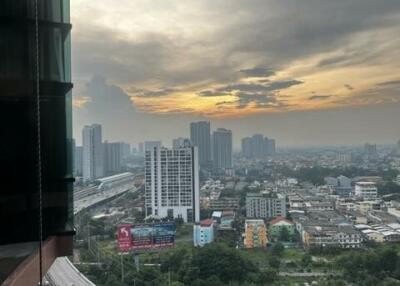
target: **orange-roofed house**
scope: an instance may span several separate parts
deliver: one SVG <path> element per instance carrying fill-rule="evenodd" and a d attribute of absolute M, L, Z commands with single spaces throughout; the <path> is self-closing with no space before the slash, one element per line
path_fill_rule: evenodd
<path fill-rule="evenodd" d="M 286 228 L 288 236 L 288 238 L 292 238 L 295 234 L 295 226 L 293 222 L 289 220 L 282 216 L 279 216 L 270 221 L 268 233 L 272 239 L 279 239 L 282 232 L 283 228 Z"/>

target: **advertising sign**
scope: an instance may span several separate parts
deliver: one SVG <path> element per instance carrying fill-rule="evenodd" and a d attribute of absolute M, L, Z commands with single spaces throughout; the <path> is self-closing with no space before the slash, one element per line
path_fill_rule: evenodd
<path fill-rule="evenodd" d="M 149 250 L 153 250 L 172 247 L 175 245 L 175 230 L 176 232 L 175 224 L 167 222 L 167 223 L 144 224 L 138 225 L 123 225 L 119 226 L 118 231 L 118 244 L 120 249 L 126 249 L 134 251 Z M 127 233 L 121 234 L 120 232 L 127 226 L 129 226 L 130 234 L 129 240 L 124 235 Z M 122 240 L 120 243 L 120 235 Z"/>
<path fill-rule="evenodd" d="M 131 247 L 132 242 L 131 239 L 131 225 L 126 224 L 124 225 L 119 225 L 118 228 L 118 236 L 117 234 L 118 242 L 118 246 L 120 251 L 129 251 Z"/>
<path fill-rule="evenodd" d="M 174 247 L 175 235 L 175 223 L 157 223 L 159 224 L 143 225 L 137 225 L 133 226 L 131 230 L 132 236 L 132 250 L 149 249 L 153 249 L 170 247 Z"/>

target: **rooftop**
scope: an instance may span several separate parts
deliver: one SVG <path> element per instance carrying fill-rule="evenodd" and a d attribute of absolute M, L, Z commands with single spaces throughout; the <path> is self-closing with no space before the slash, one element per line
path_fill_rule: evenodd
<path fill-rule="evenodd" d="M 282 216 L 277 216 L 277 217 L 270 221 L 271 226 L 272 225 L 276 224 L 280 222 L 285 222 L 291 224 L 295 224 L 284 217 Z"/>

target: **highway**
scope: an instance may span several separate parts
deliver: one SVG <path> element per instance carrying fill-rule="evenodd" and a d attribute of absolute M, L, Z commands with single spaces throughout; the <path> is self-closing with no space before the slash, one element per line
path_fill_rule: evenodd
<path fill-rule="evenodd" d="M 67 257 L 60 257 L 55 261 L 45 276 L 45 280 L 52 286 L 95 286 L 95 284 L 90 281 L 71 263 Z M 132 182 L 107 190 L 102 191 L 92 187 L 74 193 L 75 200 L 74 201 L 74 215 L 87 208 L 119 195 L 129 190 L 138 191 L 134 184 L 134 179 Z M 75 197 L 76 193 L 80 194 Z"/>

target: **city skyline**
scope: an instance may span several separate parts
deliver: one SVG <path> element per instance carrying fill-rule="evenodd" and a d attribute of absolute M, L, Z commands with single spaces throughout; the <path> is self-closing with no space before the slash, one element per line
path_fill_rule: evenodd
<path fill-rule="evenodd" d="M 107 138 L 135 143 L 153 139 L 168 141 L 180 136 L 189 122 L 211 120 L 215 128 L 223 127 L 233 131 L 235 150 L 240 145 L 240 138 L 261 132 L 275 138 L 282 146 L 307 145 L 352 145 L 364 142 L 389 143 L 397 141 L 400 135 L 399 119 L 399 65 L 394 59 L 400 46 L 396 28 L 399 22 L 400 4 L 397 0 L 380 3 L 370 0 L 351 0 L 334 3 L 327 1 L 300 1 L 294 4 L 290 1 L 230 1 L 217 1 L 188 2 L 174 1 L 136 2 L 123 1 L 122 5 L 112 5 L 109 1 L 95 2 L 75 1 L 71 3 L 74 26 L 73 47 L 74 116 L 75 130 L 90 122 L 100 122 L 108 131 Z"/>

